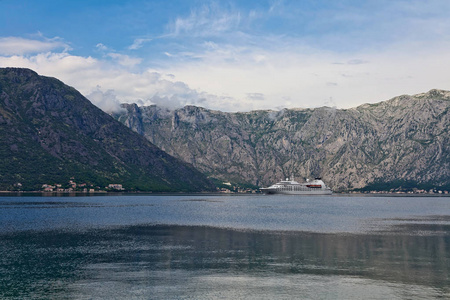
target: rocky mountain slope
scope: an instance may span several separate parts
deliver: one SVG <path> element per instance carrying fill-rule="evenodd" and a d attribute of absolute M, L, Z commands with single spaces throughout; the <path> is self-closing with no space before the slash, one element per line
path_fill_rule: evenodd
<path fill-rule="evenodd" d="M 427 93 L 411 96 L 404 95 L 384 102 L 363 105 L 352 109 L 336 109 L 325 107 L 314 109 L 286 109 L 279 111 L 255 111 L 244 113 L 227 113 L 190 106 L 172 111 L 156 106 L 140 107 L 133 104 L 124 104 L 127 112 L 113 116 L 168 153 L 190 163 L 210 176 L 227 181 L 265 186 L 285 177 L 295 175 L 298 179 L 320 176 L 335 190 L 344 190 L 375 187 L 386 189 L 402 186 L 433 187 L 450 187 L 450 143 L 449 139 L 450 113 L 450 91 L 431 90 Z"/>
<path fill-rule="evenodd" d="M 42 184 L 67 183 L 72 177 L 78 182 L 84 182 L 90 185 L 104 187 L 111 183 L 120 183 L 128 190 L 165 191 L 192 191 L 213 190 L 214 186 L 205 176 L 191 166 L 167 154 L 92 104 L 76 90 L 53 78 L 43 77 L 28 69 L 2 68 L 0 74 L 0 190 L 9 190 L 19 188 L 26 190 L 40 189 Z"/>

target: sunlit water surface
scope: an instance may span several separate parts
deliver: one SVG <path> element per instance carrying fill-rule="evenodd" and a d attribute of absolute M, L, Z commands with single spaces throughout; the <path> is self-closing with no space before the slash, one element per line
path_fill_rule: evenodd
<path fill-rule="evenodd" d="M 441 299 L 450 298 L 450 197 L 371 197 L 338 195 L 321 197 L 269 196 L 258 195 L 240 196 L 203 195 L 169 196 L 123 196 L 70 197 L 0 197 L 0 299 Z"/>

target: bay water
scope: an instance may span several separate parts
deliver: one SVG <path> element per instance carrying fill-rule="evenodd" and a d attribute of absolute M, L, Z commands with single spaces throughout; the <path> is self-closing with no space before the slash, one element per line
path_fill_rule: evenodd
<path fill-rule="evenodd" d="M 107 195 L 78 197 L 0 196 L 0 299 L 443 299 L 450 298 L 450 197 L 337 195 L 329 196 L 205 195 Z"/>

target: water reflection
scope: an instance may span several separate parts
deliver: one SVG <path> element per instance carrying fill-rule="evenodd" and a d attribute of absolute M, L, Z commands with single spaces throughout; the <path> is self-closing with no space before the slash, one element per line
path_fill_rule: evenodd
<path fill-rule="evenodd" d="M 334 234 L 294 232 L 250 231 L 197 226 L 142 225 L 83 231 L 50 231 L 7 233 L 1 235 L 0 254 L 0 298 L 66 299 L 161 298 L 251 298 L 255 299 L 292 298 L 340 299 L 377 298 L 401 299 L 414 297 L 437 298 L 450 296 L 450 230 L 449 225 L 411 223 L 394 226 L 388 231 L 369 234 Z M 424 232 L 420 236 L 409 232 Z"/>

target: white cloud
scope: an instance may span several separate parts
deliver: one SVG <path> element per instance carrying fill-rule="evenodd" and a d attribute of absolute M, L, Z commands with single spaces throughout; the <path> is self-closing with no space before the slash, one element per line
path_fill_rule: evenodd
<path fill-rule="evenodd" d="M 169 66 L 166 71 L 176 75 L 177 79 L 186 83 L 192 88 L 205 91 L 211 94 L 228 96 L 242 101 L 240 105 L 248 109 L 257 108 L 292 107 L 314 107 L 331 104 L 329 99 L 333 99 L 332 105 L 341 108 L 349 108 L 368 102 L 382 101 L 401 94 L 413 94 L 427 91 L 433 88 L 449 89 L 450 67 L 450 55 L 446 44 L 435 43 L 433 49 L 417 47 L 407 44 L 394 46 L 378 53 L 358 53 L 356 57 L 351 53 L 335 53 L 318 49 L 314 50 L 305 48 L 301 45 L 287 45 L 281 49 L 275 46 L 259 47 L 248 47 L 228 45 L 216 45 L 215 49 L 205 47 L 201 55 L 202 59 Z M 336 65 L 336 61 L 346 62 Z M 265 95 L 262 97 L 252 97 L 255 95 Z"/>
<path fill-rule="evenodd" d="M 100 51 L 104 52 L 109 50 L 108 47 L 101 43 L 99 43 L 96 45 L 96 49 Z"/>
<path fill-rule="evenodd" d="M 114 50 L 101 43 L 98 43 L 95 48 L 98 52 L 102 54 L 104 58 L 109 58 L 113 60 L 119 64 L 120 65 L 127 67 L 132 67 L 137 65 L 141 63 L 143 59 L 136 57 L 132 57 L 128 55 L 115 52 Z"/>
<path fill-rule="evenodd" d="M 444 45 L 431 49 L 398 48 L 388 49 L 383 53 L 370 53 L 352 58 L 350 55 L 316 51 L 306 51 L 301 47 L 285 47 L 283 52 L 276 47 L 270 48 L 224 46 L 216 43 L 215 47 L 205 47 L 203 52 L 197 52 L 198 59 L 168 66 L 159 70 L 145 69 L 140 71 L 129 67 L 138 63 L 140 59 L 127 61 L 128 57 L 120 55 L 116 56 L 112 60 L 105 57 L 101 59 L 72 55 L 67 52 L 49 52 L 31 55 L 0 56 L 0 66 L 23 67 L 30 68 L 45 76 L 53 76 L 74 87 L 100 107 L 106 110 L 115 108 L 119 102 L 140 102 L 147 105 L 154 104 L 176 107 L 187 105 L 196 105 L 226 111 L 248 111 L 254 109 L 274 109 L 288 107 L 316 107 L 324 105 L 346 108 L 353 107 L 366 102 L 378 102 L 402 94 L 413 94 L 427 91 L 433 88 L 449 89 L 450 67 L 450 54 Z M 340 65 L 334 62 L 345 62 Z"/>
<path fill-rule="evenodd" d="M 227 10 L 216 3 L 212 2 L 208 5 L 204 5 L 197 9 L 192 10 L 189 16 L 184 18 L 183 17 L 179 17 L 172 23 L 168 25 L 169 31 L 169 35 L 176 36 L 182 35 L 197 36 L 212 36 L 232 30 L 236 29 L 239 25 L 241 21 L 241 16 L 240 12 L 236 11 Z"/>
<path fill-rule="evenodd" d="M 258 100 L 256 101 L 264 100 L 264 94 L 260 93 L 247 93 L 247 98 L 251 100 Z"/>
<path fill-rule="evenodd" d="M 114 111 L 118 109 L 118 103 L 130 103 L 139 102 L 146 105 L 157 104 L 173 108 L 188 105 L 195 105 L 216 108 L 231 108 L 237 110 L 245 109 L 237 100 L 226 97 L 221 97 L 192 89 L 185 83 L 173 80 L 174 75 L 162 73 L 152 70 L 146 70 L 138 72 L 134 72 L 129 69 L 129 64 L 133 65 L 136 61 L 127 62 L 127 56 L 114 56 L 114 60 L 100 59 L 70 55 L 66 52 L 55 53 L 47 52 L 34 55 L 22 55 L 0 56 L 0 67 L 18 67 L 29 68 L 41 75 L 55 77 L 78 90 L 100 108 L 106 111 Z M 122 60 L 120 64 L 115 62 Z"/>
<path fill-rule="evenodd" d="M 68 45 L 58 38 L 37 40 L 39 39 L 27 39 L 19 37 L 0 37 L 0 55 L 21 55 L 33 53 L 38 53 L 50 51 L 56 49 L 63 49 L 66 51 L 70 49 Z"/>
<path fill-rule="evenodd" d="M 176 75 L 177 79 L 188 84 L 191 88 L 212 94 L 239 100 L 245 109 L 284 107 L 313 107 L 332 104 L 342 108 L 353 107 L 366 102 L 377 102 L 405 93 L 411 94 L 423 92 L 433 88 L 450 89 L 450 84 L 447 80 L 450 76 L 450 59 L 448 37 L 450 23 L 445 11 L 450 5 L 445 0 L 435 4 L 442 8 L 437 12 L 431 5 L 418 1 L 402 1 L 377 5 L 366 4 L 348 5 L 333 4 L 325 10 L 301 11 L 301 5 L 274 0 L 269 10 L 253 9 L 246 14 L 214 5 L 191 11 L 189 17 L 180 17 L 170 24 L 168 36 L 180 38 L 191 37 L 190 43 L 178 52 L 174 49 L 170 50 L 170 62 L 163 64 L 164 71 Z M 272 17 L 283 17 L 286 23 L 291 22 L 289 30 L 298 30 L 297 34 L 270 34 L 271 28 L 260 35 L 245 28 L 263 28 Z M 190 55 L 184 55 L 186 47 L 190 49 Z M 251 22 L 259 22 L 257 26 L 251 26 Z M 304 28 L 297 26 L 302 23 Z"/>
<path fill-rule="evenodd" d="M 116 53 L 109 53 L 106 55 L 117 61 L 120 65 L 130 67 L 134 66 L 140 63 L 141 63 L 142 59 L 140 58 L 134 58 L 127 55 Z"/>
<path fill-rule="evenodd" d="M 133 44 L 128 47 L 129 50 L 135 50 L 140 49 L 143 45 L 144 43 L 152 41 L 152 39 L 146 38 L 139 38 L 134 40 Z"/>
<path fill-rule="evenodd" d="M 109 113 L 112 112 L 118 112 L 124 109 L 120 106 L 121 102 L 117 99 L 117 96 L 113 90 L 102 91 L 101 87 L 97 86 L 92 92 L 85 96 L 87 97 L 91 102 L 104 111 Z"/>

